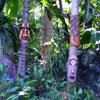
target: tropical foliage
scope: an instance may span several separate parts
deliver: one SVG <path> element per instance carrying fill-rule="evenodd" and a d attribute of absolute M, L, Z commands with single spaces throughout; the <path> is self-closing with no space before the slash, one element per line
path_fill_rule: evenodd
<path fill-rule="evenodd" d="M 100 16 L 100 1 L 98 0 L 80 0 L 80 12 L 79 10 L 80 18 L 81 45 L 78 48 L 78 53 L 79 65 L 78 70 L 77 83 L 75 88 L 72 88 L 73 91 L 70 96 L 67 92 L 67 87 L 66 87 L 68 82 L 65 80 L 67 79 L 66 74 L 68 57 L 69 49 L 69 45 L 70 23 L 69 18 L 71 11 L 71 0 L 62 0 L 63 6 L 63 14 L 61 14 L 61 13 L 58 0 L 31 0 L 30 9 L 29 14 L 30 12 L 30 18 L 29 22 L 31 30 L 31 36 L 27 50 L 26 65 L 26 73 L 25 78 L 17 78 L 15 82 L 13 83 L 7 80 L 7 68 L 1 62 L 0 65 L 0 99 L 3 100 L 59 100 L 99 100 L 100 98 L 100 48 L 100 34 L 99 36 L 100 30 Z M 14 63 L 17 69 L 18 63 L 19 51 L 20 47 L 19 32 L 19 28 L 23 18 L 24 0 L 0 0 L 0 8 L 4 11 L 0 12 L 0 56 L 7 55 L 9 56 Z M 48 8 L 48 16 L 50 20 L 52 17 L 52 26 L 53 28 L 52 33 L 52 37 L 51 42 L 47 43 L 47 46 L 51 46 L 51 49 L 48 51 L 50 56 L 50 60 L 46 63 L 46 72 L 44 73 L 43 67 L 41 64 L 42 61 L 40 51 L 41 53 L 41 48 L 43 28 L 44 6 Z"/>

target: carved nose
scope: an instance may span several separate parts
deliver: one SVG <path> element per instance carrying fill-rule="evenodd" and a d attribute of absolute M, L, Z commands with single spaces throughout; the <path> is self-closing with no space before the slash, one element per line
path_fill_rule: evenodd
<path fill-rule="evenodd" d="M 72 70 L 71 73 L 74 74 L 74 70 Z"/>

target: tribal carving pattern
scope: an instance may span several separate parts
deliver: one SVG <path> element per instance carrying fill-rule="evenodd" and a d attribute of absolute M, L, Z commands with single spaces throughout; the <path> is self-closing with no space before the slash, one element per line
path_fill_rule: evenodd
<path fill-rule="evenodd" d="M 30 42 L 29 41 L 30 35 L 30 28 L 28 23 L 24 23 L 22 24 L 21 24 L 19 37 L 21 41 L 21 44 L 26 43 Z"/>
<path fill-rule="evenodd" d="M 70 40 L 70 44 L 73 46 L 79 46 L 80 42 L 80 23 L 79 16 L 77 15 L 71 15 L 70 18 L 71 29 Z"/>
<path fill-rule="evenodd" d="M 77 73 L 78 59 L 74 56 L 72 57 L 70 57 L 68 61 L 67 75 L 68 81 L 72 83 L 74 83 L 76 80 Z"/>
<path fill-rule="evenodd" d="M 4 56 L 0 58 L 0 62 L 5 64 L 3 65 L 6 66 L 8 70 L 8 80 L 12 81 L 12 82 L 16 80 L 16 68 L 13 63 L 7 56 Z"/>
<path fill-rule="evenodd" d="M 30 31 L 29 24 L 28 23 L 24 23 L 22 24 L 20 30 L 21 28 L 20 32 L 19 37 L 21 41 L 21 45 L 20 54 L 18 66 L 18 71 L 19 73 L 18 74 L 22 76 L 24 76 L 25 72 L 25 67 L 26 53 L 26 48 L 28 44 L 30 36 Z"/>
<path fill-rule="evenodd" d="M 22 76 L 24 76 L 25 72 L 24 74 L 25 70 L 25 66 L 26 54 L 26 50 L 27 44 L 23 44 L 21 45 L 20 54 L 18 66 L 18 71 L 19 73 L 18 74 Z"/>

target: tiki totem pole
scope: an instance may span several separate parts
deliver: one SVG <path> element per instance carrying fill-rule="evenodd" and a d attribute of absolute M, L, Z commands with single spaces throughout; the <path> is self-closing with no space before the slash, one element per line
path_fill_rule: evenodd
<path fill-rule="evenodd" d="M 20 76 L 18 75 L 23 76 L 25 75 L 25 68 L 26 54 L 26 48 L 28 44 L 30 36 L 30 29 L 28 21 L 29 23 L 29 12 L 30 4 L 30 0 L 25 0 L 24 6 L 24 10 L 23 23 L 21 24 L 19 36 L 21 43 L 20 56 L 19 58 L 18 69 L 17 75 Z"/>
<path fill-rule="evenodd" d="M 80 27 L 79 12 L 79 0 L 72 0 L 72 9 L 70 19 L 71 28 L 70 35 L 70 44 L 69 57 L 68 61 L 67 74 L 67 78 L 68 82 L 73 83 L 77 82 L 76 81 L 77 73 L 78 63 L 77 52 L 77 48 L 80 44 Z"/>

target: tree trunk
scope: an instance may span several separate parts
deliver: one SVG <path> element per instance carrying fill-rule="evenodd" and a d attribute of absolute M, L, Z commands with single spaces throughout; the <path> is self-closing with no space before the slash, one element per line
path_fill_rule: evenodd
<path fill-rule="evenodd" d="M 30 0 L 25 0 L 24 7 L 23 23 L 21 26 L 20 33 L 19 37 L 21 41 L 21 45 L 20 54 L 18 66 L 17 77 L 20 75 L 21 76 L 25 76 L 25 68 L 26 54 L 26 47 L 27 47 L 30 35 L 29 24 L 28 25 L 29 19 L 29 14 L 30 4 Z"/>
<path fill-rule="evenodd" d="M 3 50 L 2 39 L 1 35 L 0 38 L 0 57 L 2 57 L 4 55 Z"/>
<path fill-rule="evenodd" d="M 2 38 L 2 33 L 0 36 L 0 57 L 4 55 L 3 48 L 3 46 L 2 41 L 3 43 Z M 0 3 L 0 13 L 1 15 L 6 2 L 6 0 L 2 1 Z M 0 22 L 0 24 L 1 24 L 1 23 Z M 0 28 L 0 30 L 1 30 L 1 29 Z"/>
<path fill-rule="evenodd" d="M 72 0 L 72 9 L 70 19 L 71 28 L 70 39 L 70 44 L 69 57 L 68 62 L 67 75 L 68 85 L 68 89 L 70 92 L 72 88 L 73 90 L 73 86 L 75 86 L 77 74 L 78 63 L 77 52 L 77 47 L 79 46 L 80 42 L 80 28 L 79 13 L 79 0 Z"/>
<path fill-rule="evenodd" d="M 44 15 L 44 30 L 42 31 L 44 31 L 43 35 L 42 44 L 41 52 L 42 64 L 44 68 L 44 70 L 46 70 L 45 66 L 45 62 L 49 60 L 49 54 L 50 46 L 48 46 L 48 43 L 52 42 L 51 41 L 52 27 L 52 20 L 49 20 L 47 13 L 47 8 L 45 8 Z"/>
<path fill-rule="evenodd" d="M 59 0 L 59 4 L 61 12 L 62 15 L 63 13 L 63 9 L 62 4 L 62 0 Z"/>
<path fill-rule="evenodd" d="M 24 12 L 23 19 L 23 23 L 28 23 L 29 21 L 29 14 L 30 4 L 30 0 L 25 0 L 24 7 Z"/>

